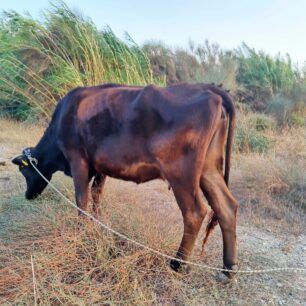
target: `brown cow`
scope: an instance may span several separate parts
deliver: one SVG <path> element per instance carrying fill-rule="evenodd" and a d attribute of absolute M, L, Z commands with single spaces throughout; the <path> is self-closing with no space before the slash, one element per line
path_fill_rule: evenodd
<path fill-rule="evenodd" d="M 238 204 L 227 187 L 230 165 L 230 158 L 235 122 L 235 110 L 232 100 L 227 92 L 217 86 L 205 84 L 184 84 L 160 88 L 152 85 L 145 87 L 134 87 L 112 84 L 107 84 L 102 86 L 79 88 L 72 91 L 58 103 L 50 124 L 44 135 L 35 148 L 28 148 L 26 152 L 12 161 L 19 167 L 27 182 L 26 198 L 32 199 L 42 192 L 46 185 L 32 167 L 25 164 L 29 152 L 37 161 L 37 167 L 50 180 L 53 173 L 60 170 L 73 177 L 77 205 L 83 210 L 87 210 L 89 181 L 94 177 L 92 188 L 94 203 L 94 210 L 97 214 L 99 198 L 106 176 L 142 183 L 155 179 L 163 179 L 169 182 L 182 213 L 184 224 L 184 234 L 176 257 L 186 260 L 191 252 L 203 220 L 207 212 L 202 196 L 203 192 L 214 212 L 207 230 L 207 236 L 218 220 L 222 231 L 224 248 L 224 266 L 234 272 L 237 268 L 236 219 Z M 180 262 L 172 260 L 171 267 L 175 270 L 179 270 Z M 223 174 L 224 154 L 225 156 L 225 169 Z M 226 154 L 223 153 L 226 143 Z"/>

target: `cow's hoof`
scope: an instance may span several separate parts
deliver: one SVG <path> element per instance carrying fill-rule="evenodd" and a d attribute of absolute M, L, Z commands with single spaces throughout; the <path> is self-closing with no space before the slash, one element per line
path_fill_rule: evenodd
<path fill-rule="evenodd" d="M 233 279 L 236 275 L 239 268 L 237 264 L 235 265 L 234 265 L 230 268 L 229 268 L 225 266 L 224 265 L 224 269 L 227 269 L 231 271 L 222 271 L 223 274 L 229 279 Z"/>
<path fill-rule="evenodd" d="M 231 278 L 225 275 L 226 274 L 222 272 L 218 272 L 215 277 L 217 282 L 224 285 L 231 283 L 237 283 L 237 278 L 233 277 Z"/>
<path fill-rule="evenodd" d="M 181 263 L 178 261 L 173 259 L 170 261 L 170 265 L 171 269 L 175 271 L 175 272 L 179 272 L 181 269 Z"/>
<path fill-rule="evenodd" d="M 175 273 L 183 274 L 185 275 L 190 273 L 190 266 L 186 264 L 185 264 L 173 259 L 173 260 L 170 261 L 170 266 L 171 270 L 177 272 Z"/>
<path fill-rule="evenodd" d="M 89 224 L 91 224 L 92 221 L 85 215 L 81 213 L 81 214 L 78 215 L 77 224 L 77 230 L 82 231 L 86 229 Z"/>
<path fill-rule="evenodd" d="M 231 279 L 227 277 L 224 273 L 225 272 L 220 272 L 220 271 L 216 274 L 215 278 L 218 283 L 225 284 L 229 283 Z"/>

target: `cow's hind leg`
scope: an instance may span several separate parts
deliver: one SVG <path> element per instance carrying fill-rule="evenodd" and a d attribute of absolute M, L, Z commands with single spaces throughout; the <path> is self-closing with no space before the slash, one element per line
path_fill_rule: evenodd
<path fill-rule="evenodd" d="M 104 174 L 100 174 L 100 173 L 95 176 L 91 187 L 91 191 L 93 202 L 93 211 L 96 216 L 98 216 L 101 214 L 100 203 L 100 197 L 102 193 L 105 183 L 106 177 Z"/>
<path fill-rule="evenodd" d="M 205 195 L 216 216 L 221 228 L 223 239 L 223 256 L 224 268 L 236 271 L 238 268 L 238 261 L 236 235 L 236 217 L 238 208 L 238 204 L 230 192 L 225 183 L 223 176 L 217 171 L 203 173 L 200 184 Z M 230 277 L 234 275 L 234 273 L 224 273 Z"/>
<path fill-rule="evenodd" d="M 204 218 L 206 214 L 207 210 L 203 201 L 201 197 L 199 187 L 192 188 L 188 188 L 184 187 L 184 184 L 171 184 L 172 188 L 178 204 L 182 213 L 184 225 L 184 231 L 182 240 L 179 249 L 178 249 L 176 257 L 183 260 L 187 260 L 192 251 L 193 247 Z M 172 260 L 170 263 L 171 268 L 177 272 L 181 266 L 180 262 L 176 260 Z"/>

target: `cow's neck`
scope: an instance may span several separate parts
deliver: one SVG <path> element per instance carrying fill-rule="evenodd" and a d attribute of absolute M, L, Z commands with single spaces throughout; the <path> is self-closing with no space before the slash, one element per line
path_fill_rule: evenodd
<path fill-rule="evenodd" d="M 56 141 L 55 129 L 52 123 L 47 129 L 39 142 L 35 148 L 33 153 L 34 157 L 38 159 L 38 164 L 41 169 L 42 170 L 51 174 L 57 171 L 62 171 L 67 172 L 67 166 L 68 164 L 63 154 L 59 148 Z"/>

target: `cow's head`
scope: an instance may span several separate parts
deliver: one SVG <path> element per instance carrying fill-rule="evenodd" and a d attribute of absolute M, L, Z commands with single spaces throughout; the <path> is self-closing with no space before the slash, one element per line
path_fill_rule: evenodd
<path fill-rule="evenodd" d="M 27 148 L 23 150 L 22 155 L 15 157 L 11 162 L 18 166 L 20 171 L 25 178 L 27 186 L 27 189 L 25 193 L 25 197 L 30 200 L 36 198 L 44 190 L 47 185 L 46 181 L 41 177 L 33 167 L 30 162 L 28 156 L 29 152 L 33 158 L 37 168 L 43 173 L 45 177 L 50 181 L 52 174 L 47 172 L 44 166 L 44 162 L 42 160 L 38 160 L 33 153 L 34 149 L 32 148 Z"/>

